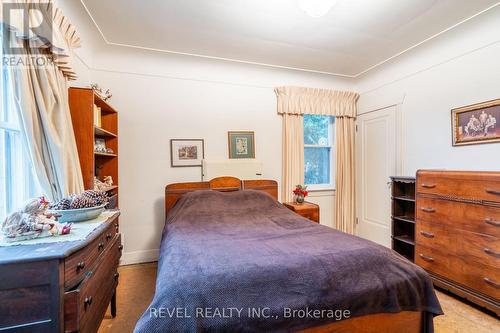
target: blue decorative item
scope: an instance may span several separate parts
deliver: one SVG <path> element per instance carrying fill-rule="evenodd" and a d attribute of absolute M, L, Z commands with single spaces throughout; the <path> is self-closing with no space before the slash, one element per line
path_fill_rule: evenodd
<path fill-rule="evenodd" d="M 48 213 L 56 215 L 60 215 L 58 218 L 58 222 L 62 223 L 69 222 L 80 222 L 94 219 L 98 217 L 105 209 L 106 204 L 88 208 L 73 209 L 63 210 L 47 210 Z"/>

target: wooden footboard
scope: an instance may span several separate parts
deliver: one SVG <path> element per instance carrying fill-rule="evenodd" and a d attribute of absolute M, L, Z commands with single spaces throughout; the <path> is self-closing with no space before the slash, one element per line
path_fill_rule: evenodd
<path fill-rule="evenodd" d="M 349 319 L 329 324 L 298 331 L 297 333 L 383 333 L 399 333 L 403 332 L 408 333 L 423 333 L 423 312 L 415 312 L 405 311 L 398 313 L 385 313 L 368 315 Z"/>

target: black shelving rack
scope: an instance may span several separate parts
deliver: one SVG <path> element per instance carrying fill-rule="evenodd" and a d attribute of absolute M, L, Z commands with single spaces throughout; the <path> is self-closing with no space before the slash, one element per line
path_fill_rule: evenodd
<path fill-rule="evenodd" d="M 391 231 L 392 249 L 414 263 L 415 237 L 415 205 L 416 201 L 415 190 L 416 177 L 407 177 L 396 176 L 391 177 L 392 191 Z"/>

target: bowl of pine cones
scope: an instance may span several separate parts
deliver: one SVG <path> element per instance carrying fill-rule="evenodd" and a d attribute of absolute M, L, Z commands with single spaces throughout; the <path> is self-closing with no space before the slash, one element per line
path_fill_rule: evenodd
<path fill-rule="evenodd" d="M 108 203 L 108 197 L 106 192 L 93 190 L 88 190 L 78 195 L 74 195 L 60 200 L 59 201 L 49 205 L 47 212 L 54 215 L 58 216 L 58 222 L 62 223 L 69 222 L 80 222 L 95 219 L 103 212 Z"/>

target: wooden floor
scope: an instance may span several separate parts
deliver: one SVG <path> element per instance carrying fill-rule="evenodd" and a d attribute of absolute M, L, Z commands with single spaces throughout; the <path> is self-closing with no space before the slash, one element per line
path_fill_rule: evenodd
<path fill-rule="evenodd" d="M 132 332 L 138 319 L 148 306 L 154 293 L 156 274 L 156 263 L 138 265 L 122 266 L 119 268 L 120 278 L 120 283 L 118 287 L 117 302 L 117 317 L 113 319 L 110 316 L 109 310 L 99 329 L 99 333 L 123 333 Z M 461 301 L 453 296 L 438 291 L 437 294 L 446 315 L 435 318 L 435 333 L 495 333 L 500 332 L 500 322 L 497 318 Z"/>

